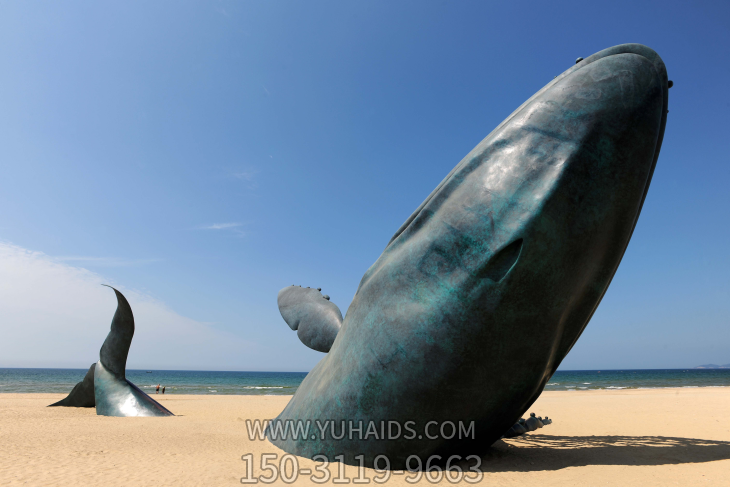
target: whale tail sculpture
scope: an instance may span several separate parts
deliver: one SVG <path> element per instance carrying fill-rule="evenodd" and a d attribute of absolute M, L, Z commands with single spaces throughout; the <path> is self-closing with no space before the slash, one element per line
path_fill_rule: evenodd
<path fill-rule="evenodd" d="M 97 415 L 112 416 L 172 416 L 172 413 L 141 390 L 126 378 L 125 374 L 127 357 L 134 333 L 134 319 L 131 308 L 125 297 L 117 290 L 112 288 L 116 295 L 118 303 L 117 309 L 113 318 L 110 331 L 100 350 L 100 359 L 95 368 L 94 385 Z"/>
<path fill-rule="evenodd" d="M 115 293 L 118 305 L 111 324 L 111 329 L 101 348 L 99 361 L 91 366 L 83 381 L 76 385 L 68 397 L 52 405 L 57 406 L 96 407 L 97 415 L 126 417 L 131 416 L 174 416 L 171 412 L 154 400 L 126 378 L 126 363 L 130 346 L 135 330 L 133 313 L 127 300 L 120 292 L 108 285 Z"/>
<path fill-rule="evenodd" d="M 343 320 L 313 291 L 287 287 L 278 294 L 283 317 L 309 347 L 329 352 L 308 374 L 282 413 L 267 427 L 267 439 L 287 452 L 311 458 L 318 455 L 372 467 L 375 457 L 385 454 L 393 469 L 403 469 L 413 454 L 425 462 L 431 457 L 480 453 L 512 429 L 535 400 L 589 322 L 615 274 L 636 225 L 661 148 L 667 116 L 669 83 L 664 63 L 656 52 L 641 44 L 623 44 L 581 59 L 526 101 L 459 162 L 394 235 L 381 256 L 365 273 Z M 326 426 L 305 438 L 279 434 L 281 425 L 310 421 Z M 417 434 L 392 438 L 383 425 L 409 425 Z M 449 425 L 462 425 L 472 435 L 452 435 Z M 434 421 L 441 434 L 434 436 Z"/>

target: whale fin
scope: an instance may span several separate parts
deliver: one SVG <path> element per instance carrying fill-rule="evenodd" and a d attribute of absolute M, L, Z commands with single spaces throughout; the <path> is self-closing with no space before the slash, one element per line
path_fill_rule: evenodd
<path fill-rule="evenodd" d="M 124 296 L 116 289 L 107 285 L 103 285 L 112 288 L 117 296 L 118 305 L 111 324 L 111 329 L 100 350 L 100 360 L 108 370 L 117 377 L 121 379 L 125 378 L 126 363 L 129 350 L 135 329 L 134 323 L 134 319 L 130 305 Z"/>
<path fill-rule="evenodd" d="M 297 335 L 304 345 L 314 350 L 328 353 L 341 327 L 343 320 L 341 312 L 337 306 L 329 300 L 329 296 L 321 294 L 320 289 L 304 288 L 297 286 L 290 286 L 279 291 L 277 301 L 279 309 L 283 319 L 291 329 L 297 331 Z"/>
<path fill-rule="evenodd" d="M 521 418 L 508 430 L 503 434 L 502 438 L 512 438 L 523 435 L 529 432 L 533 431 L 553 423 L 547 416 L 544 418 L 535 416 L 535 413 L 531 413 L 530 417 L 526 420 Z"/>
<path fill-rule="evenodd" d="M 77 383 L 67 397 L 59 401 L 48 406 L 49 407 L 61 406 L 68 407 L 95 407 L 94 384 L 94 378 L 95 362 L 89 368 L 84 378 L 81 382 Z"/>

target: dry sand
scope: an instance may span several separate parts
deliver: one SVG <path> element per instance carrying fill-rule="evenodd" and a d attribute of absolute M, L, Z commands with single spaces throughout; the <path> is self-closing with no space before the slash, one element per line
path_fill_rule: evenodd
<path fill-rule="evenodd" d="M 94 409 L 44 407 L 64 397 L 56 394 L 0 394 L 0 485 L 107 485 L 167 485 L 196 486 L 239 485 L 247 469 L 240 456 L 251 453 L 257 463 L 263 453 L 285 454 L 266 441 L 249 441 L 244 420 L 276 417 L 291 397 L 287 396 L 154 396 L 178 416 L 171 418 L 115 418 L 96 416 Z M 531 410 L 554 419 L 554 423 L 523 438 L 499 441 L 483 461 L 484 485 L 730 485 L 730 388 L 686 388 L 649 390 L 545 392 Z M 394 476 L 384 485 L 407 485 L 405 475 Z M 310 460 L 298 458 L 300 470 L 318 465 Z M 345 477 L 355 480 L 358 469 L 347 466 Z M 312 484 L 308 475 L 300 475 L 295 484 Z M 337 475 L 338 463 L 328 466 L 333 478 Z M 365 476 L 371 480 L 379 474 L 366 468 Z M 255 467 L 254 476 L 269 476 Z M 418 485 L 428 485 L 428 479 L 422 478 Z M 450 485 L 444 478 L 439 484 Z"/>

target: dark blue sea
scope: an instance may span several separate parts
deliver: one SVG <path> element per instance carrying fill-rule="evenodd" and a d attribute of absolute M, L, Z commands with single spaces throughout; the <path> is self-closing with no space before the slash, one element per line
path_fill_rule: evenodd
<path fill-rule="evenodd" d="M 157 384 L 165 385 L 167 394 L 216 394 L 239 395 L 292 395 L 305 377 L 306 372 L 242 372 L 139 370 L 127 370 L 127 378 L 145 391 L 153 393 Z M 663 369 L 627 370 L 613 370 L 557 371 L 544 390 L 553 391 L 573 391 L 603 389 L 610 390 L 656 388 L 730 386 L 730 369 Z M 0 368 L 0 393 L 68 393 L 76 383 L 83 379 L 87 369 L 54 369 Z"/>
<path fill-rule="evenodd" d="M 655 388 L 704 387 L 730 386 L 730 369 L 641 369 L 637 370 L 625 369 L 623 370 L 603 370 L 557 371 L 550 380 L 544 390 L 559 391 L 605 389 L 609 390 Z"/>
<path fill-rule="evenodd" d="M 240 395 L 292 395 L 307 374 L 303 372 L 254 372 L 154 370 L 150 371 L 127 369 L 126 378 L 148 393 L 154 393 L 157 383 L 166 388 L 165 394 L 217 394 Z M 84 379 L 87 369 L 58 369 L 0 368 L 0 393 L 68 393 L 76 383 Z"/>

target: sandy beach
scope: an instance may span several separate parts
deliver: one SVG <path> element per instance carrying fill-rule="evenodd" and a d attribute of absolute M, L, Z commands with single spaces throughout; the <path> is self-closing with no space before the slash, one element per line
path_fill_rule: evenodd
<path fill-rule="evenodd" d="M 277 454 L 276 466 L 284 453 L 266 441 L 248 440 L 245 419 L 268 419 L 277 416 L 291 396 L 154 396 L 178 416 L 171 418 L 115 418 L 96 416 L 94 409 L 48 408 L 44 406 L 64 397 L 57 394 L 0 394 L 0 485 L 173 485 L 196 486 L 239 485 L 248 472 L 241 455 L 252 454 L 255 461 L 253 477 L 270 475 L 257 467 L 263 453 Z M 545 392 L 530 410 L 553 419 L 555 423 L 521 438 L 496 442 L 491 452 L 483 458 L 483 485 L 730 485 L 730 387 L 605 391 Z M 297 457 L 300 472 L 296 485 L 314 484 L 312 474 L 321 479 L 322 473 L 302 474 L 302 470 L 313 469 L 318 463 Z M 405 474 L 391 476 L 385 485 L 408 485 Z M 343 478 L 357 479 L 357 467 L 346 466 Z M 338 474 L 339 464 L 329 464 L 330 484 Z M 371 480 L 382 475 L 366 468 L 364 477 Z M 425 486 L 430 482 L 425 476 L 418 483 Z M 450 485 L 444 477 L 438 484 Z M 274 485 L 285 484 L 280 478 Z"/>

